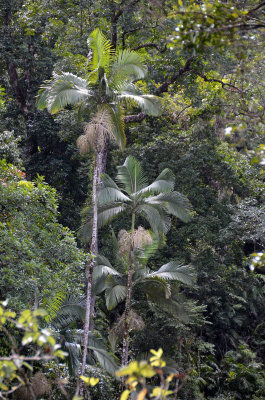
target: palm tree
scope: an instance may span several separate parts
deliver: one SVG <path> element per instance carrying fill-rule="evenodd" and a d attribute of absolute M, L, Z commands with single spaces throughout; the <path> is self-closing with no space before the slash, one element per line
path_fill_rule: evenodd
<path fill-rule="evenodd" d="M 128 360 L 129 318 L 129 314 L 131 305 L 132 285 L 132 281 L 134 270 L 134 250 L 135 224 L 136 216 L 140 215 L 145 218 L 150 225 L 151 229 L 157 234 L 161 233 L 166 234 L 170 227 L 171 223 L 170 214 L 187 223 L 190 219 L 190 211 L 191 207 L 187 197 L 178 192 L 174 191 L 175 179 L 174 175 L 170 169 L 164 169 L 152 184 L 149 185 L 139 162 L 134 157 L 128 156 L 123 165 L 118 167 L 117 181 L 123 186 L 121 188 L 106 174 L 101 177 L 102 181 L 98 193 L 98 227 L 101 227 L 122 212 L 130 212 L 131 218 L 130 247 L 128 251 L 128 274 L 124 318 L 125 322 L 124 327 L 123 343 L 122 366 L 126 365 Z M 91 215 L 91 210 L 88 210 L 88 218 L 82 229 L 81 236 L 91 235 L 91 227 L 93 227 L 93 215 Z"/>
<path fill-rule="evenodd" d="M 132 279 L 132 299 L 135 293 L 142 293 L 148 301 L 156 304 L 170 313 L 182 320 L 187 320 L 187 310 L 183 308 L 182 298 L 174 288 L 170 286 L 169 281 L 177 281 L 186 285 L 192 285 L 194 281 L 193 270 L 192 266 L 182 264 L 177 261 L 173 260 L 162 266 L 156 271 L 150 270 L 147 266 L 148 261 L 158 248 L 159 243 L 157 240 L 151 241 L 150 233 L 141 227 L 135 230 L 134 241 L 134 269 Z M 113 232 L 113 248 L 115 256 L 115 264 L 118 268 L 114 268 L 106 257 L 99 255 L 97 257 L 93 275 L 94 286 L 97 295 L 105 291 L 105 298 L 107 309 L 111 310 L 126 299 L 128 275 L 128 252 L 130 244 L 130 233 L 123 230 L 119 232 L 119 240 L 117 240 Z M 125 318 L 124 313 L 115 324 L 110 333 L 110 340 L 114 350 L 116 341 L 124 331 Z M 130 307 L 129 318 L 129 327 L 130 331 L 143 329 L 144 324 L 134 311 Z"/>
<path fill-rule="evenodd" d="M 100 175 L 104 171 L 109 140 L 113 138 L 123 150 L 125 143 L 125 139 L 122 104 L 138 106 L 147 113 L 154 116 L 159 114 L 159 103 L 155 96 L 143 94 L 138 90 L 134 82 L 145 77 L 146 73 L 142 58 L 137 52 L 126 50 L 121 51 L 116 54 L 112 50 L 110 41 L 106 39 L 98 28 L 90 34 L 88 43 L 93 55 L 88 62 L 88 76 L 84 79 L 69 73 L 54 74 L 53 79 L 42 86 L 38 96 L 37 105 L 40 110 L 46 108 L 51 114 L 55 114 L 69 105 L 78 106 L 79 115 L 84 115 L 87 111 L 96 110 L 85 128 L 85 134 L 78 139 L 78 145 L 82 153 L 87 153 L 92 147 L 95 152 L 92 199 L 93 213 L 93 222 L 91 242 L 91 248 L 92 258 L 88 265 L 86 320 L 84 330 L 84 347 L 82 369 L 84 375 L 86 361 L 87 345 L 91 311 L 92 291 L 92 277 L 94 265 L 94 257 L 98 252 L 98 225 L 97 202 L 97 185 L 100 181 Z"/>

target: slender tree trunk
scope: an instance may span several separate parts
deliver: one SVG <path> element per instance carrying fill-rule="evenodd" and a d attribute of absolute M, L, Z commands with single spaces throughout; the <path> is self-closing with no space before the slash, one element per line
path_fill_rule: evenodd
<path fill-rule="evenodd" d="M 98 153 L 96 153 L 93 177 L 92 201 L 93 211 L 92 241 L 91 242 L 91 251 L 92 259 L 87 267 L 87 290 L 86 313 L 84 330 L 83 351 L 82 360 L 81 375 L 85 374 L 88 340 L 88 334 L 90 330 L 91 304 L 92 306 L 92 282 L 93 272 L 95 264 L 95 258 L 98 252 L 98 218 L 97 195 L 98 169 Z M 83 382 L 79 381 L 80 389 L 80 394 L 82 397 L 84 389 Z"/>
<path fill-rule="evenodd" d="M 134 269 L 134 259 L 133 255 L 134 247 L 134 240 L 135 218 L 135 214 L 133 211 L 132 217 L 131 240 L 130 246 L 129 263 L 128 275 L 127 286 L 127 290 L 125 306 L 124 317 L 124 328 L 123 337 L 122 360 L 122 365 L 123 367 L 127 365 L 128 361 L 129 338 L 130 316 L 131 305 L 132 291 L 132 280 Z"/>
<path fill-rule="evenodd" d="M 107 158 L 109 145 L 109 140 L 106 140 L 102 149 L 97 152 L 97 184 L 98 186 L 101 182 L 101 177 L 100 179 L 101 174 L 105 173 L 106 169 Z M 90 322 L 89 329 L 90 331 L 94 329 L 95 311 L 95 296 L 91 296 L 90 315 Z M 92 248 L 93 244 L 93 240 L 92 239 L 91 248 L 91 253 L 97 255 L 98 253 L 98 229 L 97 231 L 97 237 L 95 242 L 97 242 L 93 250 Z"/>

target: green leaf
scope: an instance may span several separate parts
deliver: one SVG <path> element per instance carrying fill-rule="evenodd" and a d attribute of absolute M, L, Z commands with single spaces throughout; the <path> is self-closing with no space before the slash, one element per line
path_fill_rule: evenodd
<path fill-rule="evenodd" d="M 106 290 L 105 294 L 106 298 L 106 304 L 108 309 L 110 310 L 116 307 L 120 302 L 125 300 L 127 291 L 126 282 L 122 284 L 114 279 L 114 277 L 110 276 L 109 275 L 106 281 Z"/>
<path fill-rule="evenodd" d="M 132 194 L 143 188 L 147 184 L 147 180 L 142 170 L 140 163 L 132 156 L 128 156 L 125 161 L 123 165 L 117 167 L 118 171 L 117 180 L 124 185 L 125 189 L 128 194 Z"/>
<path fill-rule="evenodd" d="M 188 285 L 192 285 L 194 282 L 194 270 L 192 266 L 188 265 L 179 264 L 178 262 L 174 261 L 170 261 L 170 262 L 162 266 L 159 270 L 147 275 L 147 277 L 157 277 L 162 278 L 168 280 L 177 280 L 183 283 Z"/>

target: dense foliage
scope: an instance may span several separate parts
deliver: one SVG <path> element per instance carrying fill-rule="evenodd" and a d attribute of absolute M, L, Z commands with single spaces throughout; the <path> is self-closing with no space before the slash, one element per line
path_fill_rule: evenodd
<path fill-rule="evenodd" d="M 134 398 L 136 391 L 142 400 L 152 398 L 232 400 L 265 399 L 265 335 L 264 330 L 265 304 L 265 235 L 264 182 L 265 147 L 264 52 L 265 4 L 257 1 L 121 0 L 64 1 L 42 0 L 0 0 L 0 301 L 8 300 L 11 309 L 18 313 L 26 309 L 45 308 L 47 316 L 40 329 L 49 325 L 68 356 L 62 361 L 32 361 L 33 371 L 26 367 L 18 372 L 18 376 L 32 374 L 26 385 L 33 387 L 35 373 L 44 374 L 49 381 L 49 399 L 72 398 L 78 391 L 85 398 L 102 399 Z M 80 155 L 76 143 L 78 137 L 84 138 L 84 129 L 96 143 L 100 132 L 103 136 L 106 174 L 99 177 L 92 197 L 94 154 Z M 78 378 L 83 347 L 83 332 L 88 263 L 94 264 L 90 303 L 88 347 L 84 384 Z M 98 216 L 98 257 L 90 246 L 91 220 Z M 122 137 L 123 152 L 104 137 L 114 129 L 115 122 Z M 10 357 L 13 350 L 0 326 L 0 356 Z M 13 320 L 4 327 L 19 344 L 22 336 Z M 134 361 L 149 358 L 148 350 L 161 348 L 165 351 L 161 360 L 161 351 L 153 351 L 158 365 Z M 130 362 L 120 374 L 121 383 L 114 378 L 114 369 L 127 358 Z M 126 175 L 126 160 L 135 160 L 135 173 Z M 177 211 L 175 202 L 171 204 L 173 193 L 177 193 L 184 210 Z M 189 282 L 179 278 L 178 268 L 187 268 Z M 151 111 L 142 100 L 152 99 L 155 109 Z M 6 386 L 9 378 L 0 371 L 0 382 Z M 113 114 L 113 120 L 98 113 L 104 109 Z M 37 342 L 23 352 L 37 351 Z M 17 375 L 11 371 L 12 385 L 17 382 Z M 123 392 L 124 374 L 129 385 Z M 140 184 L 132 190 L 137 178 Z"/>

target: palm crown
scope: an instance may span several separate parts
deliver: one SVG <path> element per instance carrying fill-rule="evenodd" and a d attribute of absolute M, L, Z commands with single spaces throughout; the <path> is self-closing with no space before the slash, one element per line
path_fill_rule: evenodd
<path fill-rule="evenodd" d="M 171 170 L 167 168 L 161 172 L 154 182 L 148 185 L 146 177 L 139 162 L 134 157 L 128 156 L 123 165 L 118 167 L 117 181 L 121 184 L 120 188 L 106 173 L 101 176 L 101 183 L 98 192 L 98 227 L 100 228 L 120 213 L 126 211 L 133 215 L 140 215 L 146 219 L 154 233 L 167 233 L 171 225 L 170 214 L 185 222 L 190 221 L 190 214 L 191 206 L 186 196 L 174 190 L 175 178 Z M 91 234 L 92 220 L 92 209 L 87 209 L 87 220 L 81 229 L 81 238 L 85 238 Z"/>
<path fill-rule="evenodd" d="M 77 105 L 81 114 L 88 109 L 97 109 L 92 120 L 93 129 L 88 130 L 96 139 L 101 133 L 115 139 L 122 149 L 125 145 L 125 140 L 122 104 L 128 104 L 138 106 L 145 112 L 150 115 L 158 115 L 160 110 L 158 99 L 154 96 L 141 93 L 137 88 L 134 82 L 145 77 L 146 71 L 141 55 L 134 51 L 123 50 L 115 54 L 112 49 L 110 43 L 104 36 L 99 29 L 95 29 L 91 34 L 88 41 L 88 45 L 92 51 L 92 58 L 88 62 L 87 70 L 88 72 L 87 79 L 81 78 L 71 73 L 54 74 L 53 79 L 45 83 L 40 90 L 37 101 L 37 105 L 40 110 L 46 108 L 52 115 L 70 105 Z M 91 139 L 86 143 L 91 145 Z"/>
<path fill-rule="evenodd" d="M 155 271 L 151 270 L 147 267 L 147 263 L 158 247 L 158 243 L 155 239 L 153 243 L 135 248 L 134 249 L 134 269 L 132 283 L 133 288 L 137 288 L 137 292 L 142 291 L 148 299 L 159 304 L 164 300 L 166 302 L 169 312 L 173 307 L 173 303 L 176 303 L 171 296 L 172 292 L 167 281 L 178 281 L 187 285 L 191 285 L 194 281 L 193 270 L 192 266 L 182 264 L 177 261 L 173 260 L 165 264 Z M 114 243 L 115 257 L 117 268 L 113 267 L 108 259 L 102 255 L 98 255 L 96 265 L 93 272 L 94 290 L 97 295 L 105 290 L 106 305 L 108 309 L 113 309 L 126 298 L 128 269 L 129 265 L 128 255 L 121 254 L 120 247 L 117 240 L 114 235 L 113 239 Z"/>

